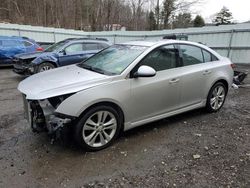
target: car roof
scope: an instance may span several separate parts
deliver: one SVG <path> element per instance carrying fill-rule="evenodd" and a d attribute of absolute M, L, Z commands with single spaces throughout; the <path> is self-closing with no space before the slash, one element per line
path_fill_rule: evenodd
<path fill-rule="evenodd" d="M 81 41 L 86 42 L 93 42 L 97 43 L 96 42 L 100 43 L 104 43 L 108 44 L 109 42 L 107 39 L 103 38 L 68 38 L 66 39 L 60 42 L 64 42 L 63 41 L 66 42 L 73 42 L 77 41 L 78 42 L 80 41 L 83 42 Z"/>
<path fill-rule="evenodd" d="M 123 43 L 119 43 L 119 44 L 124 45 L 129 45 L 142 46 L 151 47 L 156 45 L 156 46 L 160 45 L 176 43 L 189 44 L 198 46 L 202 47 L 206 46 L 205 45 L 195 42 L 180 40 L 164 39 L 160 39 L 162 40 L 148 41 L 132 41 Z"/>

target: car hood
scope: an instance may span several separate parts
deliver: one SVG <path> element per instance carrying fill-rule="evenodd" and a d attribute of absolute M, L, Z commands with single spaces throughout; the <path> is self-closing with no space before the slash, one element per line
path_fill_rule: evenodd
<path fill-rule="evenodd" d="M 16 55 L 15 58 L 24 60 L 27 59 L 34 59 L 38 57 L 45 56 L 50 56 L 54 54 L 53 52 L 33 52 L 29 53 L 24 53 Z"/>
<path fill-rule="evenodd" d="M 103 75 L 92 71 L 81 68 L 76 65 L 68 66 L 51 70 L 45 72 L 39 73 L 29 77 L 24 80 L 19 84 L 18 89 L 21 93 L 25 94 L 27 99 L 34 100 L 40 100 L 62 95 L 67 94 L 73 93 L 102 84 L 112 81 L 112 76 Z"/>

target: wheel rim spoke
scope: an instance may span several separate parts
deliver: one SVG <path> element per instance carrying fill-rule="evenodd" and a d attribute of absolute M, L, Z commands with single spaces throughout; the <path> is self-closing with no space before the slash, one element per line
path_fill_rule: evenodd
<path fill-rule="evenodd" d="M 103 130 L 103 134 L 105 138 L 105 140 L 110 141 L 111 139 L 109 135 L 104 131 Z"/>
<path fill-rule="evenodd" d="M 86 124 L 92 126 L 97 126 L 99 124 L 95 123 L 91 118 L 87 120 Z"/>
<path fill-rule="evenodd" d="M 97 132 L 90 141 L 89 143 L 92 147 L 94 143 L 95 143 L 96 139 L 99 134 Z"/>
<path fill-rule="evenodd" d="M 84 126 L 84 130 L 94 130 L 92 131 L 96 130 L 96 128 L 87 124 Z"/>
<path fill-rule="evenodd" d="M 99 133 L 100 137 L 100 142 L 101 140 L 102 145 L 106 144 L 106 142 L 103 135 L 101 134 L 103 133 Z"/>
<path fill-rule="evenodd" d="M 214 97 L 215 98 L 211 98 L 211 102 L 212 106 L 216 101 L 216 98 Z"/>
<path fill-rule="evenodd" d="M 91 134 L 86 137 L 85 138 L 86 143 L 87 143 L 91 142 L 89 141 L 92 140 L 96 133 L 96 131 L 93 131 Z"/>
<path fill-rule="evenodd" d="M 112 119 L 102 125 L 105 127 L 112 125 L 115 123 L 115 119 L 113 117 Z"/>

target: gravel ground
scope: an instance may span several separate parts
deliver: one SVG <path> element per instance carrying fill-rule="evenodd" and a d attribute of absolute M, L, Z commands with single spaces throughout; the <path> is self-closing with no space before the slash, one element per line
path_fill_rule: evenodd
<path fill-rule="evenodd" d="M 23 115 L 22 98 L 16 87 L 22 78 L 16 75 L 9 69 L 0 69 L 0 173 L 0 187 L 83 187 L 210 187 L 250 187 L 250 88 L 241 88 L 237 90 L 230 90 L 225 106 L 217 113 L 209 114 L 200 109 L 169 118 L 134 129 L 125 133 L 117 140 L 113 146 L 101 151 L 93 153 L 86 153 L 72 143 L 65 147 L 59 143 L 51 144 L 46 134 L 39 134 L 32 133 Z M 250 69 L 250 67 L 240 67 L 244 69 Z M 250 83 L 250 78 L 245 82 Z"/>

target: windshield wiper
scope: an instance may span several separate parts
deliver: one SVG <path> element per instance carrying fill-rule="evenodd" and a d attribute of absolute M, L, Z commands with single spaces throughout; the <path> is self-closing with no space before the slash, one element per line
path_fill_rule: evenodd
<path fill-rule="evenodd" d="M 102 69 L 95 67 L 82 63 L 78 64 L 78 66 L 85 69 L 90 70 L 94 72 L 95 72 L 106 75 L 118 75 L 115 73 L 111 73 L 113 72 L 106 71 Z"/>
<path fill-rule="evenodd" d="M 102 74 L 106 74 L 104 73 L 106 72 L 101 69 L 95 67 L 89 66 L 91 65 L 87 65 L 83 63 L 81 64 L 79 64 L 77 65 L 85 69 L 90 70 L 94 72 L 95 72 Z"/>

